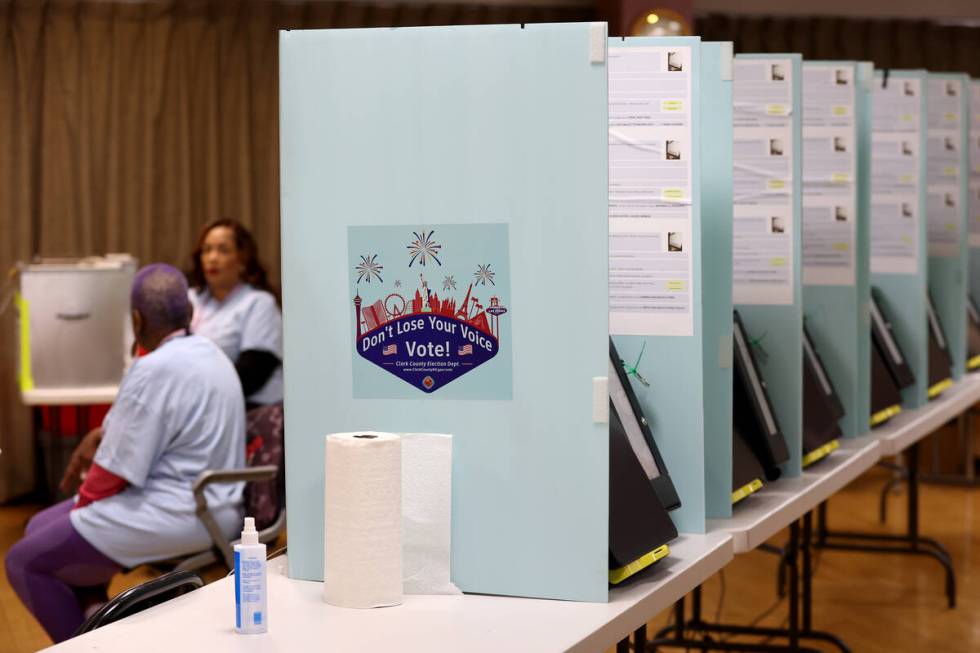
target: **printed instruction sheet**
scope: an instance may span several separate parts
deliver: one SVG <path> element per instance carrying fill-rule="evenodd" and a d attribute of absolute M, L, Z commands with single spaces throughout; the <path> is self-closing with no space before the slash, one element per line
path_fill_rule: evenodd
<path fill-rule="evenodd" d="M 793 105 L 792 60 L 782 58 L 752 59 L 736 58 L 734 64 L 734 132 L 733 299 L 735 304 L 793 304 L 793 267 L 794 217 L 793 206 L 793 168 L 794 148 L 792 123 Z"/>
<path fill-rule="evenodd" d="M 969 242 L 970 247 L 980 247 L 980 81 L 973 80 L 970 85 L 971 96 L 970 105 L 969 150 L 970 171 L 969 182 L 969 204 L 968 208 Z"/>
<path fill-rule="evenodd" d="M 916 274 L 918 267 L 921 177 L 920 171 L 921 106 L 923 89 L 920 79 L 879 75 L 873 80 L 872 121 L 871 201 L 871 271 L 875 273 Z"/>
<path fill-rule="evenodd" d="M 959 255 L 960 222 L 962 218 L 960 202 L 961 160 L 963 146 L 961 128 L 962 124 L 961 99 L 965 89 L 959 80 L 930 77 L 927 82 L 927 192 L 926 203 L 928 246 L 930 256 L 955 257 Z"/>
<path fill-rule="evenodd" d="M 803 283 L 809 285 L 853 285 L 855 281 L 855 251 L 857 214 L 856 179 L 857 160 L 856 151 L 857 136 L 855 110 L 857 81 L 855 64 L 804 63 L 803 68 L 802 229 Z"/>
<path fill-rule="evenodd" d="M 692 94 L 691 47 L 610 47 L 608 64 L 609 84 L 609 294 L 610 334 L 622 335 L 693 336 L 692 283 L 693 279 L 692 236 L 692 166 L 695 153 L 692 146 Z"/>

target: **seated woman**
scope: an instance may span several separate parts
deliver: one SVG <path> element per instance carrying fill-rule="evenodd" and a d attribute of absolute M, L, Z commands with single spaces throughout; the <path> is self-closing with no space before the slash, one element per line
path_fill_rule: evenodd
<path fill-rule="evenodd" d="M 268 285 L 266 272 L 258 257 L 257 247 L 251 233 L 235 220 L 221 219 L 210 224 L 203 230 L 192 256 L 192 266 L 188 276 L 194 313 L 191 326 L 192 332 L 213 340 L 233 362 L 239 375 L 248 407 L 281 402 L 283 398 L 282 353 L 282 318 L 275 296 Z"/>
<path fill-rule="evenodd" d="M 250 232 L 238 222 L 230 219 L 218 219 L 204 228 L 193 251 L 191 269 L 187 276 L 191 288 L 189 295 L 193 308 L 191 332 L 214 341 L 234 364 L 243 388 L 247 408 L 282 402 L 283 397 L 282 354 L 282 319 L 276 298 L 268 284 L 266 272 L 258 256 L 257 246 Z M 73 492 L 88 469 L 103 434 L 102 427 L 91 430 L 82 440 L 73 453 L 60 484 L 61 491 L 66 494 Z"/>
<path fill-rule="evenodd" d="M 196 515 L 191 483 L 206 469 L 239 468 L 244 465 L 245 414 L 241 385 L 230 361 L 210 339 L 187 334 L 191 313 L 185 276 L 172 266 L 157 264 L 143 268 L 135 277 L 131 294 L 133 331 L 140 346 L 149 353 L 136 360 L 124 377 L 116 399 L 104 423 L 104 435 L 76 502 L 72 498 L 42 511 L 29 522 L 24 537 L 11 548 L 5 560 L 8 582 L 55 642 L 69 638 L 84 620 L 85 597 L 99 594 L 104 601 L 106 584 L 119 569 L 208 549 L 212 541 Z M 223 531 L 231 538 L 239 529 L 242 516 L 242 484 L 219 484 L 206 489 L 207 501 Z"/>

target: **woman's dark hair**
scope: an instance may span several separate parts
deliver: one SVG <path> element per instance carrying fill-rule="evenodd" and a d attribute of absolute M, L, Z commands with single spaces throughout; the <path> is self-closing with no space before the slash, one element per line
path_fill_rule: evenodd
<path fill-rule="evenodd" d="M 237 251 L 244 268 L 242 280 L 258 289 L 270 292 L 278 299 L 278 294 L 269 284 L 266 271 L 259 259 L 256 243 L 250 231 L 237 221 L 229 218 L 220 218 L 210 223 L 202 230 L 192 254 L 191 266 L 187 276 L 189 285 L 199 291 L 203 291 L 206 287 L 206 283 L 201 258 L 204 242 L 208 234 L 215 228 L 224 227 L 231 229 L 233 233 Z"/>

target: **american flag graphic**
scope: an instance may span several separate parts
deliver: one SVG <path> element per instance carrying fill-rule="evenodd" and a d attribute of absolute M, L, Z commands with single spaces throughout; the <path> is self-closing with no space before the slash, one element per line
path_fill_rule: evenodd
<path fill-rule="evenodd" d="M 397 345 L 393 343 L 384 348 L 382 352 L 383 356 L 388 356 L 393 355 L 397 353 Z"/>
<path fill-rule="evenodd" d="M 471 355 L 473 352 L 473 348 L 472 344 L 468 344 L 458 348 L 458 355 L 460 356 L 467 355 Z"/>

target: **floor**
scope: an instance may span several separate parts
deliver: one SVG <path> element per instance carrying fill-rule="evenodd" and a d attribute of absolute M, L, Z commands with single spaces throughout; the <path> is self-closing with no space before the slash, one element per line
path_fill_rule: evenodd
<path fill-rule="evenodd" d="M 832 551 L 817 554 L 814 587 L 814 626 L 841 636 L 856 653 L 939 652 L 980 651 L 980 489 L 923 484 L 921 495 L 922 531 L 945 544 L 954 558 L 959 586 L 958 609 L 946 609 L 940 567 L 931 559 Z M 786 601 L 776 599 L 775 556 L 758 550 L 736 558 L 723 572 L 708 580 L 704 587 L 704 618 L 742 624 L 758 620 L 760 625 L 780 625 L 786 621 Z M 889 520 L 886 526 L 877 525 L 877 497 L 888 473 L 876 468 L 833 497 L 830 503 L 830 519 L 833 527 L 899 532 L 904 526 L 905 495 L 900 491 L 889 498 Z M 33 652 L 49 643 L 43 632 L 29 616 L 10 589 L 0 569 L 0 653 Z M 37 506 L 0 507 L 0 553 L 5 552 L 21 533 L 24 524 Z M 113 581 L 111 594 L 148 579 L 154 572 L 145 566 Z M 651 620 L 651 633 L 668 622 L 671 616 L 669 611 Z M 771 539 L 774 545 L 786 542 L 785 532 Z M 224 574 L 220 568 L 206 574 L 213 579 Z"/>
<path fill-rule="evenodd" d="M 953 557 L 958 587 L 958 607 L 950 611 L 946 606 L 942 569 L 932 558 L 837 551 L 817 552 L 814 560 L 816 572 L 813 588 L 814 628 L 838 635 L 855 653 L 940 652 L 980 651 L 980 489 L 922 484 L 920 493 L 921 531 L 943 543 Z M 728 623 L 785 626 L 787 622 L 787 601 L 776 598 L 776 555 L 758 550 L 738 557 L 704 585 L 703 593 L 703 619 Z M 898 533 L 905 529 L 906 494 L 901 490 L 889 496 L 888 521 L 884 527 L 878 523 L 878 495 L 889 474 L 883 469 L 873 469 L 831 499 L 829 511 L 831 528 Z M 652 634 L 673 620 L 670 610 L 651 620 L 648 630 Z M 769 540 L 779 546 L 788 540 L 788 530 Z M 837 651 L 833 647 L 817 644 L 818 650 Z"/>

